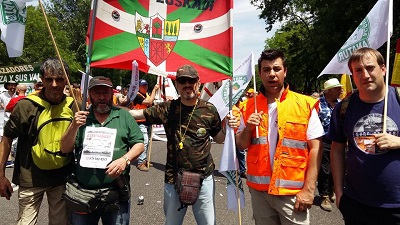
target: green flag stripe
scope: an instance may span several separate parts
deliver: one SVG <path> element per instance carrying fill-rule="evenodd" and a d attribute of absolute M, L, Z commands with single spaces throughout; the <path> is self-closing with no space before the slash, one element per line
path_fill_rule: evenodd
<path fill-rule="evenodd" d="M 111 36 L 95 41 L 94 44 L 93 49 L 97 50 L 100 53 L 96 54 L 98 52 L 94 51 L 94 54 L 92 58 L 93 61 L 101 60 L 105 59 L 104 56 L 107 56 L 107 58 L 112 58 L 116 56 L 120 55 L 138 48 L 140 48 L 140 46 L 136 38 L 136 35 L 126 32 L 124 32 L 119 34 Z M 121 43 L 132 43 L 129 45 L 121 45 Z M 112 48 L 106 48 L 102 46 L 112 46 Z"/>
<path fill-rule="evenodd" d="M 189 60 L 195 63 L 205 67 L 227 75 L 231 76 L 232 60 L 229 56 L 225 56 L 212 51 L 208 49 L 202 47 L 190 41 L 184 41 L 182 40 L 175 46 L 173 51 L 180 56 Z M 203 60 L 203 57 L 212 58 L 214 61 L 207 60 Z M 195 53 L 195 57 L 190 53 Z M 187 51 L 188 48 L 191 51 Z"/>
<path fill-rule="evenodd" d="M 143 16 L 148 16 L 149 13 L 141 4 L 137 3 L 133 3 L 130 1 L 119 1 L 121 5 L 125 11 L 125 12 L 129 13 L 133 15 L 135 15 L 135 12 L 139 12 L 138 13 Z"/>
<path fill-rule="evenodd" d="M 180 21 L 186 23 L 190 22 L 198 17 L 203 11 L 201 10 L 189 10 L 186 8 L 181 8 L 177 10 L 176 10 L 173 12 L 168 14 L 167 16 L 167 20 L 173 20 L 180 19 Z"/>

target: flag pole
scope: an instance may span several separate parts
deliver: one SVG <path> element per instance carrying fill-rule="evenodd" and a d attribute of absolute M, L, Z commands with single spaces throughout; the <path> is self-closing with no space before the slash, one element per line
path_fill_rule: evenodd
<path fill-rule="evenodd" d="M 258 113 L 257 104 L 257 98 L 258 92 L 256 88 L 256 78 L 254 69 L 254 65 L 253 63 L 252 68 L 253 81 L 254 97 L 254 101 L 255 113 Z M 256 131 L 256 138 L 259 138 L 259 127 L 257 126 L 255 127 Z M 252 62 L 254 62 L 254 55 L 252 51 Z M 259 72 L 260 74 L 260 71 Z"/>
<path fill-rule="evenodd" d="M 93 47 L 94 32 L 95 22 L 97 11 L 98 0 L 93 0 L 92 9 L 92 14 L 90 26 L 89 43 L 87 54 L 86 71 L 84 75 L 84 83 L 83 98 L 82 102 L 81 111 L 86 110 L 87 95 L 88 83 L 89 77 L 91 73 L 90 68 L 92 51 Z"/>
<path fill-rule="evenodd" d="M 71 85 L 67 74 L 60 54 L 54 37 L 49 23 L 47 17 L 45 10 L 41 1 L 42 0 L 40 0 L 38 1 L 42 11 L 45 21 L 47 27 L 51 38 L 56 52 L 58 58 L 60 62 L 61 67 L 63 72 L 64 77 L 67 82 L 67 83 L 69 86 Z M 77 103 L 75 95 L 73 91 L 71 91 L 74 102 L 76 108 L 79 109 L 78 103 Z"/>
<path fill-rule="evenodd" d="M 242 223 L 241 212 L 240 198 L 239 185 L 239 175 L 238 171 L 237 164 L 235 165 L 236 169 L 235 171 L 236 189 L 236 194 L 238 209 L 238 217 L 239 225 L 243 224 Z M 232 116 L 232 107 L 233 99 L 232 101 L 233 91 L 233 87 L 232 83 L 233 81 L 231 78 L 229 81 L 229 115 Z M 226 125 L 229 130 L 227 122 Z"/>
<path fill-rule="evenodd" d="M 387 107 L 388 101 L 389 79 L 390 63 L 389 65 L 390 49 L 390 40 L 392 29 L 393 9 L 393 0 L 389 0 L 388 21 L 387 26 L 387 41 L 386 60 L 386 65 L 385 84 L 385 88 L 386 88 L 384 101 L 384 105 L 383 124 L 383 133 L 386 133 L 387 127 L 387 120 L 386 122 L 387 115 L 388 105 Z"/>

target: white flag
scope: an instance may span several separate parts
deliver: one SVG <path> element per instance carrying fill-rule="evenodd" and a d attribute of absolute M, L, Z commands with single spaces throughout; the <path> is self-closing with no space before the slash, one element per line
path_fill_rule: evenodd
<path fill-rule="evenodd" d="M 84 90 L 87 90 L 86 86 L 88 85 L 85 83 L 85 79 L 86 73 L 80 70 L 78 71 L 81 72 L 82 76 L 81 77 L 81 82 L 80 87 L 82 95 L 84 92 Z M 88 84 L 90 80 L 90 79 L 94 78 L 90 75 L 89 75 L 88 80 Z M 88 94 L 87 95 L 88 97 Z"/>
<path fill-rule="evenodd" d="M 234 71 L 232 81 L 232 104 L 236 103 L 245 91 L 248 85 L 251 80 L 254 73 L 253 53 L 251 53 L 249 57 Z M 217 109 L 220 117 L 222 119 L 228 114 L 229 110 L 229 80 L 224 80 L 221 87 L 217 91 L 209 100 Z"/>
<path fill-rule="evenodd" d="M 156 93 L 156 103 L 159 103 L 164 101 L 165 100 L 178 99 L 178 94 L 174 85 L 173 82 L 170 77 L 158 76 L 157 83 L 159 86 L 159 88 Z"/>
<path fill-rule="evenodd" d="M 34 0 L 0 0 L 0 11 L 1 13 L 0 18 L 1 40 L 6 43 L 7 50 L 9 57 L 18 57 L 22 55 L 25 31 L 26 17 L 27 8 L 26 7 L 26 3 Z"/>
<path fill-rule="evenodd" d="M 324 74 L 351 74 L 348 68 L 347 63 L 349 58 L 354 50 L 358 49 L 362 47 L 368 47 L 376 49 L 382 46 L 388 39 L 388 28 L 392 35 L 393 25 L 393 20 L 392 16 L 389 16 L 389 10 L 394 10 L 388 6 L 392 0 L 378 0 L 378 1 L 366 17 L 357 28 L 340 49 L 321 73 L 318 77 Z"/>
<path fill-rule="evenodd" d="M 129 90 L 127 95 L 129 103 L 131 103 L 135 98 L 139 90 L 139 71 L 138 64 L 136 60 L 135 59 L 132 63 L 132 72 L 130 85 Z"/>
<path fill-rule="evenodd" d="M 239 177 L 237 172 L 238 168 L 238 163 L 236 155 L 236 150 L 234 134 L 234 130 L 226 124 L 226 135 L 222 153 L 220 164 L 219 172 L 223 174 L 227 179 L 227 203 L 228 209 L 233 211 L 238 212 L 238 206 L 237 202 L 239 197 L 241 209 L 242 207 L 243 209 L 245 201 L 243 189 L 243 184 L 240 177 Z"/>

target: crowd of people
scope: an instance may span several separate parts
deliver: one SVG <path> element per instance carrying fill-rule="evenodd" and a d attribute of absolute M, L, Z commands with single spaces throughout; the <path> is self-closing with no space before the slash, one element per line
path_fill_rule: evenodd
<path fill-rule="evenodd" d="M 49 224 L 99 224 L 130 224 L 130 168 L 133 161 L 137 160 L 137 169 L 146 172 L 151 166 L 148 155 L 152 124 L 163 124 L 167 138 L 167 158 L 165 163 L 164 206 L 165 224 L 182 224 L 188 208 L 191 204 L 197 225 L 216 224 L 214 164 L 210 149 L 212 142 L 223 143 L 225 139 L 225 122 L 235 131 L 236 153 L 239 160 L 239 174 L 249 187 L 253 216 L 255 224 L 310 224 L 310 209 L 314 202 L 316 189 L 321 199 L 321 209 L 331 212 L 334 201 L 342 214 L 345 224 L 400 224 L 400 182 L 396 178 L 400 165 L 399 155 L 400 141 L 399 134 L 400 118 L 397 113 L 400 109 L 399 93 L 394 88 L 385 86 L 386 69 L 382 55 L 374 49 L 362 48 L 352 52 L 348 64 L 358 91 L 341 101 L 342 86 L 335 77 L 324 82 L 322 91 L 310 96 L 293 92 L 285 81 L 288 70 L 284 53 L 276 49 L 263 50 L 258 60 L 258 75 L 262 83 L 258 90 L 248 88 L 242 99 L 233 106 L 233 114 L 220 119 L 216 106 L 199 98 L 200 76 L 193 65 L 183 65 L 177 69 L 175 83 L 180 98 L 154 104 L 155 96 L 160 86 L 156 85 L 149 91 L 149 83 L 142 78 L 139 82 L 139 91 L 133 101 L 127 97 L 128 87 L 115 86 L 110 79 L 102 76 L 94 76 L 88 83 L 88 103 L 83 103 L 80 88 L 75 85 L 69 86 L 61 68 L 62 63 L 68 73 L 68 64 L 55 58 L 48 58 L 40 67 L 41 79 L 35 83 L 35 92 L 25 97 L 26 86 L 10 81 L 3 86 L 8 91 L 0 95 L 0 104 L 5 110 L 4 132 L 0 144 L 0 195 L 9 200 L 13 192 L 13 184 L 19 186 L 18 193 L 19 206 L 18 224 L 36 224 L 39 209 L 45 192 L 49 206 Z M 78 189 L 97 193 L 94 201 L 80 195 Z M 5 168 L 14 166 L 12 179 L 5 177 Z M 383 112 L 387 90 L 387 116 Z M 81 110 L 81 104 L 86 104 L 86 110 Z"/>

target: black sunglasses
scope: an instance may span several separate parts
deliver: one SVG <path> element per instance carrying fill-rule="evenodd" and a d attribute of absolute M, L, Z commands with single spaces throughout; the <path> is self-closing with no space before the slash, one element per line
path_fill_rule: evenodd
<path fill-rule="evenodd" d="M 187 82 L 190 84 L 194 84 L 199 80 L 195 78 L 181 77 L 179 78 L 177 78 L 176 81 L 181 84 L 185 84 Z"/>

